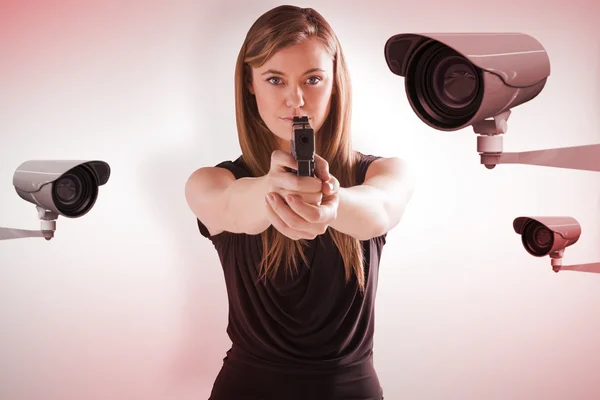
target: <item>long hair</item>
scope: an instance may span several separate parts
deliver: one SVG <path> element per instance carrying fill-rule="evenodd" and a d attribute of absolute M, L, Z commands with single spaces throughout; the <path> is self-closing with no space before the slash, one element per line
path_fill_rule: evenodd
<path fill-rule="evenodd" d="M 334 84 L 329 114 L 315 139 L 315 152 L 328 161 L 330 172 L 339 180 L 341 187 L 350 187 L 356 184 L 355 177 L 358 154 L 352 149 L 350 122 L 351 118 L 352 95 L 350 78 L 342 49 L 338 39 L 328 22 L 315 9 L 284 5 L 269 10 L 259 17 L 249 30 L 238 55 L 235 71 L 235 101 L 238 136 L 244 162 L 255 177 L 263 176 L 269 172 L 271 154 L 277 147 L 276 139 L 259 115 L 255 98 L 249 91 L 248 87 L 251 80 L 251 67 L 260 67 L 276 52 L 285 47 L 299 43 L 310 37 L 318 38 L 334 61 Z M 307 244 L 306 240 L 293 241 L 271 226 L 261 234 L 263 257 L 260 267 L 259 278 L 274 277 L 285 258 L 286 273 L 296 271 L 299 257 L 308 264 L 303 249 Z M 328 227 L 327 232 L 332 238 L 342 257 L 345 267 L 346 283 L 355 275 L 360 291 L 364 292 L 365 283 L 363 250 L 359 240 Z"/>

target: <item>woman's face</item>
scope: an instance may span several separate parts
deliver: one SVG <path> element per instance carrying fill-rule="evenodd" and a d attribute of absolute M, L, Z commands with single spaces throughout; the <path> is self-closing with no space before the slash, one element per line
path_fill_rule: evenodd
<path fill-rule="evenodd" d="M 312 37 L 299 44 L 285 48 L 277 52 L 262 66 L 258 68 L 252 68 L 252 82 L 249 89 L 255 96 L 260 116 L 268 128 L 279 140 L 281 149 L 289 151 L 292 134 L 292 116 L 308 116 L 311 126 L 316 134 L 323 124 L 329 113 L 334 78 L 333 71 L 333 61 L 317 38 Z"/>

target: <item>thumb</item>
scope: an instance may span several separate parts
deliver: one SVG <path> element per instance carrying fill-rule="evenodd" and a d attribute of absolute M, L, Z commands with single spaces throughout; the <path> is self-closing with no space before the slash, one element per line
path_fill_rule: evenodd
<path fill-rule="evenodd" d="M 327 181 L 331 179 L 331 175 L 329 173 L 329 166 L 327 161 L 326 160 L 315 153 L 314 155 L 315 163 L 315 173 L 316 177 L 323 181 Z"/>

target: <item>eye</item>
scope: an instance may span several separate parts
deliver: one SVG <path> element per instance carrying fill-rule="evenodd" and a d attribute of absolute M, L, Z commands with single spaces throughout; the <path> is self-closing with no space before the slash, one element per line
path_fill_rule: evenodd
<path fill-rule="evenodd" d="M 310 81 L 309 85 L 315 85 L 321 81 L 322 79 L 321 77 L 317 76 L 312 76 L 307 79 L 307 82 Z M 276 77 L 269 77 L 271 78 L 267 78 L 266 81 L 274 85 L 278 85 L 281 81 L 280 78 Z M 280 82 L 275 82 L 272 80 L 277 80 Z"/>
<path fill-rule="evenodd" d="M 266 81 L 275 85 L 277 84 L 275 83 L 274 83 L 271 81 L 275 79 L 276 80 L 281 78 L 273 77 L 269 77 L 271 78 L 266 79 Z"/>

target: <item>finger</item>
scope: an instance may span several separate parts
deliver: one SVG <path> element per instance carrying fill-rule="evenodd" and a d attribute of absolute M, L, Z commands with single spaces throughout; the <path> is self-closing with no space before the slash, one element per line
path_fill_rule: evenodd
<path fill-rule="evenodd" d="M 276 195 L 270 203 L 271 206 L 280 219 L 289 227 L 294 230 L 301 231 L 306 233 L 310 233 L 309 222 L 305 220 L 300 216 L 294 212 L 286 202 L 288 198 L 292 200 L 293 196 L 289 196 L 284 200 L 280 196 Z"/>
<path fill-rule="evenodd" d="M 340 188 L 340 184 L 338 180 L 332 175 L 331 174 L 331 179 L 325 182 L 323 182 L 322 187 L 322 191 L 326 196 L 330 196 L 336 194 Z"/>
<path fill-rule="evenodd" d="M 266 201 L 265 205 L 267 213 L 267 218 L 274 228 L 286 236 L 293 240 L 298 240 L 302 238 L 284 223 L 279 217 L 268 201 Z"/>
<path fill-rule="evenodd" d="M 289 206 L 294 212 L 307 221 L 311 223 L 311 231 L 320 234 L 324 233 L 326 227 L 328 214 L 326 209 L 306 203 L 296 196 L 290 196 L 285 197 L 289 205 Z"/>
<path fill-rule="evenodd" d="M 329 173 L 329 165 L 327 161 L 319 155 L 315 154 L 314 156 L 315 162 L 315 176 L 321 180 L 322 181 L 326 181 L 330 179 L 331 177 Z"/>
<path fill-rule="evenodd" d="M 298 176 L 294 173 L 285 172 L 274 174 L 272 179 L 275 186 L 289 192 L 316 193 L 320 193 L 322 190 L 322 181 L 315 177 Z"/>
<path fill-rule="evenodd" d="M 300 197 L 300 199 L 307 203 L 315 205 L 319 205 L 322 200 L 324 194 L 320 191 L 316 193 L 306 193 L 291 191 L 281 189 L 277 190 L 277 189 L 273 191 L 280 195 L 282 199 L 287 202 L 286 196 L 290 195 L 294 195 Z"/>
<path fill-rule="evenodd" d="M 311 223 L 315 223 L 319 222 L 321 216 L 320 215 L 319 207 L 312 204 L 307 203 L 301 198 L 297 196 L 293 195 L 287 195 L 285 199 L 291 210 L 305 220 Z"/>
<path fill-rule="evenodd" d="M 298 163 L 294 157 L 290 153 L 280 150 L 274 150 L 271 155 L 271 169 L 275 169 L 279 171 L 286 172 L 286 167 L 291 168 L 297 170 L 298 168 Z"/>
<path fill-rule="evenodd" d="M 273 200 L 269 202 L 270 205 L 273 211 L 284 226 L 289 230 L 296 231 L 296 234 L 300 234 L 304 237 L 314 235 L 310 228 L 310 223 L 305 220 L 292 210 L 277 193 L 273 193 Z"/>
<path fill-rule="evenodd" d="M 331 180 L 330 181 L 326 181 L 322 183 L 322 191 L 324 195 L 329 196 L 333 195 L 334 191 L 334 186 Z"/>
<path fill-rule="evenodd" d="M 333 184 L 333 192 L 337 193 L 339 190 L 341 186 L 341 185 L 338 179 L 334 176 L 333 175 L 331 180 L 330 180 Z"/>
<path fill-rule="evenodd" d="M 324 197 L 324 198 L 320 206 L 319 205 L 321 216 L 321 221 L 327 221 L 328 224 L 337 218 L 337 212 L 339 204 L 339 196 L 335 195 L 331 196 Z"/>

